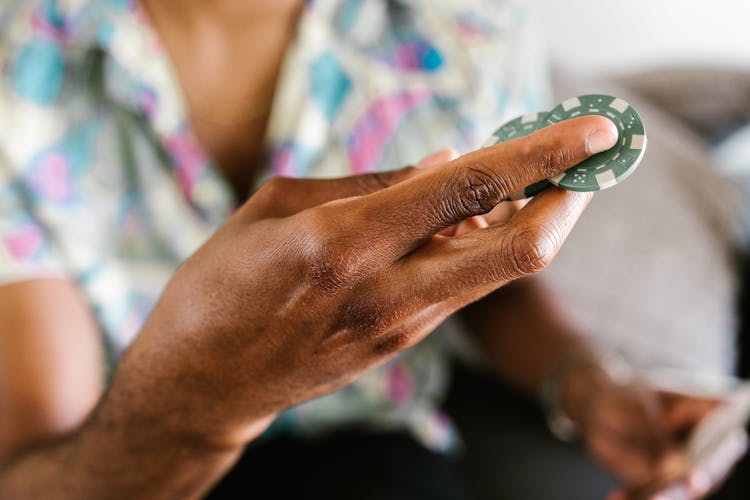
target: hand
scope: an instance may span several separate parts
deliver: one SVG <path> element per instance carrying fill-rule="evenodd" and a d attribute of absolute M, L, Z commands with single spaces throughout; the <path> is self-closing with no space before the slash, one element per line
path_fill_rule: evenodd
<path fill-rule="evenodd" d="M 451 237 L 438 235 L 445 229 L 488 212 L 517 189 L 567 169 L 596 152 L 611 147 L 617 138 L 613 123 L 599 117 L 586 117 L 551 126 L 533 135 L 487 148 L 438 166 L 334 180 L 273 179 L 248 200 L 223 227 L 178 270 L 117 371 L 108 398 L 126 398 L 115 408 L 130 407 L 145 426 L 157 421 L 161 428 L 222 448 L 242 446 L 257 435 L 278 411 L 337 389 L 402 350 L 417 343 L 451 313 L 516 278 L 537 272 L 549 263 L 589 201 L 591 196 L 550 188 L 504 222 Z"/>
<path fill-rule="evenodd" d="M 600 368 L 594 365 L 583 365 L 570 370 L 562 382 L 561 391 L 563 408 L 581 427 L 585 444 L 594 458 L 624 482 L 623 491 L 613 492 L 610 498 L 619 500 L 653 498 L 667 489 L 679 488 L 683 498 L 700 498 L 709 492 L 721 478 L 716 477 L 707 483 L 705 474 L 691 464 L 685 450 L 686 440 L 701 420 L 719 404 L 719 400 L 656 390 L 639 381 L 623 383 L 613 380 Z"/>
<path fill-rule="evenodd" d="M 650 482 L 615 493 L 611 497 L 615 500 L 640 499 L 644 498 L 663 500 L 695 500 L 703 498 L 717 488 L 723 482 L 739 459 L 743 456 L 747 448 L 747 436 L 744 429 L 739 428 L 725 438 L 721 444 L 709 455 L 696 460 L 688 457 L 685 448 L 685 443 L 705 417 L 722 404 L 722 400 L 670 392 L 658 391 L 664 410 L 663 421 L 668 434 L 680 444 L 677 452 L 669 455 L 657 468 L 658 472 Z"/>

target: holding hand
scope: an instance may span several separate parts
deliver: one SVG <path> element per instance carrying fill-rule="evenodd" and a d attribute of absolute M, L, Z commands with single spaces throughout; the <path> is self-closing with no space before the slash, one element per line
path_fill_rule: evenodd
<path fill-rule="evenodd" d="M 449 237 L 438 234 L 468 219 L 488 213 L 510 194 L 529 184 L 567 169 L 593 154 L 612 146 L 617 137 L 613 124 L 604 118 L 586 117 L 551 126 L 531 136 L 487 148 L 437 166 L 332 180 L 275 179 L 266 184 L 175 274 L 140 335 L 123 360 L 110 392 L 110 398 L 129 396 L 128 405 L 137 405 L 143 422 L 158 421 L 180 436 L 221 447 L 240 447 L 260 433 L 277 412 L 339 388 L 404 349 L 420 341 L 451 313 L 514 279 L 537 272 L 551 261 L 590 199 L 590 195 L 551 189 L 541 194 L 506 221 L 468 231 L 464 229 Z"/>
<path fill-rule="evenodd" d="M 616 381 L 594 363 L 573 367 L 561 382 L 561 405 L 579 426 L 586 446 L 595 459 L 622 480 L 625 489 L 611 494 L 611 500 L 671 498 L 688 499 L 702 498 L 717 486 L 739 457 L 735 455 L 721 464 L 694 464 L 687 453 L 687 441 L 700 422 L 722 403 L 717 399 L 657 390 L 638 380 Z M 713 467 L 710 475 L 706 473 L 705 466 Z"/>

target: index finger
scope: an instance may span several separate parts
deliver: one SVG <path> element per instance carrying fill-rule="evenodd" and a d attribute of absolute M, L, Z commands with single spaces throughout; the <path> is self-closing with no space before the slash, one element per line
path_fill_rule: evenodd
<path fill-rule="evenodd" d="M 594 154 L 610 149 L 618 140 L 617 128 L 610 120 L 597 116 L 587 116 L 552 125 L 531 135 L 472 152 L 429 172 L 358 200 L 362 217 L 370 227 L 380 226 L 377 234 L 385 236 L 381 240 L 391 245 L 402 255 L 412 250 L 440 231 L 471 217 L 487 213 L 513 193 L 533 183 L 553 176 L 574 166 Z"/>

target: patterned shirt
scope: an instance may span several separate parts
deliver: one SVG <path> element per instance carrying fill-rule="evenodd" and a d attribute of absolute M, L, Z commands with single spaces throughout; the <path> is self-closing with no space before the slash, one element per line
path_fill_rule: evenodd
<path fill-rule="evenodd" d="M 73 278 L 86 298 L 99 325 L 107 351 L 107 374 L 111 374 L 123 350 L 132 342 L 174 270 L 220 226 L 237 204 L 225 179 L 193 135 L 173 68 L 142 8 L 133 0 L 5 0 L 0 8 L 0 285 L 49 275 Z M 317 0 L 306 2 L 293 43 L 287 50 L 265 139 L 269 155 L 261 181 L 271 176 L 333 177 L 398 168 L 448 146 L 465 152 L 477 147 L 503 117 L 544 107 L 543 65 L 524 9 L 501 0 Z M 316 433 L 342 425 L 366 425 L 376 429 L 406 429 L 432 449 L 447 449 L 453 441 L 453 430 L 438 408 L 446 380 L 445 346 L 439 334 L 434 336 L 340 391 L 289 410 L 278 419 L 270 432 Z"/>

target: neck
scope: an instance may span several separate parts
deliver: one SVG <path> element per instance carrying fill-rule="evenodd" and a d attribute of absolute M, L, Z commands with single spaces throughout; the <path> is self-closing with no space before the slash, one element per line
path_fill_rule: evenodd
<path fill-rule="evenodd" d="M 162 22 L 168 22 L 175 26 L 181 26 L 183 30 L 190 31 L 197 29 L 206 29 L 212 26 L 224 29 L 241 29 L 263 20 L 284 18 L 294 15 L 302 6 L 305 0 L 214 0 L 210 1 L 202 0 L 140 0 L 152 17 L 158 18 Z"/>
<path fill-rule="evenodd" d="M 298 16 L 304 3 L 299 0 L 141 0 L 171 58 L 186 100 L 190 121 L 199 140 L 218 163 L 238 192 L 245 191 L 262 157 L 266 125 L 282 60 L 287 47 L 293 38 Z"/>

